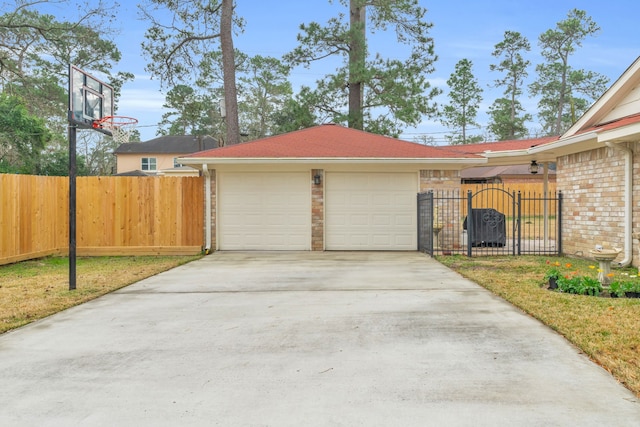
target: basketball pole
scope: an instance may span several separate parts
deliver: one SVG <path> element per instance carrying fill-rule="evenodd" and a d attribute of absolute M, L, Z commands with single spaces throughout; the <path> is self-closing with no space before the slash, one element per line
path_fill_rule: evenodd
<path fill-rule="evenodd" d="M 69 290 L 76 290 L 76 173 L 76 149 L 77 127 L 71 120 L 72 115 L 72 111 L 69 111 L 69 195 Z"/>

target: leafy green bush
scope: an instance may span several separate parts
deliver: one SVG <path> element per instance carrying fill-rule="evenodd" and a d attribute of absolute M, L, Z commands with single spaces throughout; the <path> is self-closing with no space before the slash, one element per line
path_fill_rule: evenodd
<path fill-rule="evenodd" d="M 597 279 L 590 277 L 586 276 L 582 276 L 581 278 L 584 294 L 589 295 L 596 296 L 600 295 L 603 290 L 602 284 Z"/>
<path fill-rule="evenodd" d="M 598 280 L 592 277 L 586 276 L 577 276 L 562 276 L 557 279 L 558 290 L 562 292 L 580 295 L 585 295 L 598 296 L 603 290 L 602 286 Z"/>

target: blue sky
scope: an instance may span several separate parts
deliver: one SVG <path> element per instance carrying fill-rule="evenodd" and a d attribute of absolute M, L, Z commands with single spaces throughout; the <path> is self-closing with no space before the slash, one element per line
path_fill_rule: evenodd
<path fill-rule="evenodd" d="M 568 12 L 574 8 L 584 9 L 602 29 L 597 36 L 587 40 L 572 59 L 572 66 L 598 72 L 609 77 L 612 84 L 640 54 L 640 39 L 637 35 L 637 20 L 640 15 L 640 2 L 627 0 L 593 1 L 539 0 L 535 1 L 501 0 L 484 1 L 472 0 L 420 1 L 427 10 L 426 20 L 434 24 L 430 34 L 434 38 L 436 54 L 439 58 L 435 65 L 436 71 L 429 76 L 433 86 L 441 87 L 446 93 L 437 101 L 447 103 L 446 82 L 458 61 L 466 57 L 473 62 L 473 71 L 484 91 L 479 120 L 483 126 L 487 123 L 486 110 L 501 92 L 488 87 L 499 75 L 489 71 L 489 64 L 497 62 L 491 54 L 496 43 L 502 41 L 505 30 L 518 31 L 528 38 L 532 46 L 528 58 L 533 64 L 529 72 L 530 82 L 535 78 L 534 65 L 540 61 L 537 39 L 540 34 L 566 18 Z M 280 57 L 295 47 L 299 24 L 314 21 L 324 24 L 330 17 L 346 11 L 337 0 L 331 5 L 328 0 L 281 0 L 275 1 L 237 0 L 237 11 L 246 21 L 245 31 L 234 39 L 235 46 L 247 54 Z M 154 138 L 163 112 L 164 95 L 157 81 L 151 79 L 144 69 L 145 61 L 140 47 L 147 24 L 136 19 L 137 13 L 134 5 L 125 5 L 120 12 L 120 34 L 115 40 L 123 54 L 123 60 L 114 69 L 133 72 L 136 76 L 136 80 L 125 85 L 119 105 L 119 114 L 138 117 L 142 140 Z M 303 84 L 310 85 L 333 68 L 329 63 L 319 63 L 310 69 L 299 68 L 292 71 L 291 79 L 295 89 Z M 426 119 L 418 126 L 407 130 L 400 137 L 411 141 L 416 135 L 427 134 L 441 140 L 446 130 L 440 124 Z M 398 49 L 393 33 L 378 33 L 370 47 L 370 51 L 392 56 Z M 523 96 L 522 102 L 529 112 L 535 113 L 536 100 Z"/>

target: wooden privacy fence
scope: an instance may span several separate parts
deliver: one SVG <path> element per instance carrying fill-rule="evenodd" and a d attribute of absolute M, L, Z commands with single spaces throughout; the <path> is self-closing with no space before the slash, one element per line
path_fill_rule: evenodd
<path fill-rule="evenodd" d="M 77 177 L 76 236 L 77 254 L 81 256 L 94 255 L 145 255 L 168 254 L 195 254 L 202 250 L 204 235 L 204 202 L 203 177 Z M 48 255 L 68 253 L 69 208 L 68 203 L 69 178 L 65 177 L 52 177 L 0 174 L 0 265 Z"/>
<path fill-rule="evenodd" d="M 548 183 L 548 193 L 544 194 L 542 182 L 535 183 L 523 183 L 495 184 L 462 184 L 460 194 L 466 197 L 468 190 L 475 194 L 486 188 L 500 188 L 511 194 L 516 194 L 519 192 L 526 198 L 533 194 L 548 196 L 556 193 L 556 182 Z M 474 208 L 493 208 L 501 212 L 506 212 L 510 210 L 512 201 L 510 197 L 505 197 L 498 193 L 489 193 L 490 196 L 477 198 L 474 203 Z M 526 203 L 523 207 L 522 216 L 538 216 L 543 215 L 545 208 L 542 198 Z M 548 215 L 555 216 L 557 213 L 555 204 L 547 204 L 547 211 Z M 466 200 L 462 209 L 466 211 Z"/>

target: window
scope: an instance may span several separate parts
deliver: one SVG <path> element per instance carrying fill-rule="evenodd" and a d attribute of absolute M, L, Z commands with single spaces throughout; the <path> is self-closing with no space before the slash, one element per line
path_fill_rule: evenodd
<path fill-rule="evenodd" d="M 141 170 L 146 171 L 154 171 L 157 169 L 156 158 L 142 158 L 141 161 Z"/>
<path fill-rule="evenodd" d="M 183 166 L 179 163 L 178 162 L 178 158 L 174 158 L 173 161 L 174 168 L 177 168 Z"/>

